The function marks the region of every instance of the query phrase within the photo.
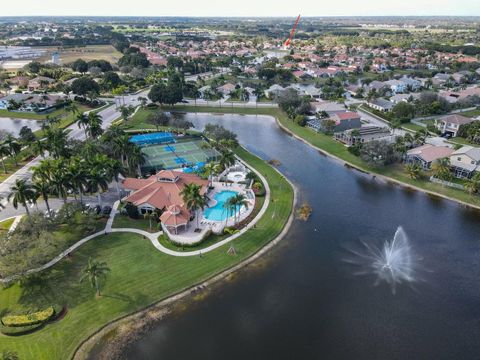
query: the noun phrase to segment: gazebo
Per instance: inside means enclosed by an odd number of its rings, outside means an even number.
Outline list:
[[[190,217],[190,213],[179,205],[172,205],[160,216],[160,220],[162,225],[167,231],[171,233],[178,234],[178,229],[182,227],[185,231]]]

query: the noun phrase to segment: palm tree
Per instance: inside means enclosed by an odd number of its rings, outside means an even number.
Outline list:
[[[48,182],[38,181],[33,183],[33,188],[36,194],[37,199],[41,195],[45,203],[49,215],[51,212],[48,200],[49,199],[49,195],[51,191],[51,188]]]
[[[141,176],[141,165],[142,165],[146,162],[146,158],[144,153],[141,151],[140,147],[136,146],[132,144],[130,152],[128,156],[127,162],[130,169],[133,173],[135,169],[138,171],[138,175]]]
[[[72,101],[66,106],[65,107],[66,112],[71,113],[73,117],[74,116],[80,112],[78,107],[75,102]]]
[[[12,204],[16,210],[20,203],[26,210],[27,215],[30,217],[30,213],[28,207],[28,203],[35,199],[35,192],[31,184],[27,183],[26,179],[17,179],[14,185],[10,188],[11,192],[8,197],[8,201],[12,200]]]
[[[217,168],[218,168],[217,164],[213,162],[206,163],[203,169],[204,173],[208,178],[208,185],[210,188],[213,178],[213,177],[216,173]]]
[[[233,205],[233,207],[235,218],[235,223],[237,223],[237,211],[240,212],[241,207],[244,206],[247,210],[249,206],[249,203],[246,198],[243,194],[238,194],[230,198]]]
[[[77,117],[77,123],[79,128],[83,128],[85,133],[85,137],[87,138],[87,129],[89,125],[89,117],[85,114],[79,114]]]
[[[13,157],[16,166],[18,166],[17,157],[21,150],[21,145],[13,135],[9,134],[4,138],[4,143],[8,145],[10,153]]]
[[[84,268],[82,278],[81,276],[80,282],[84,282],[85,280],[89,280],[92,286],[96,291],[96,295],[100,297],[101,296],[100,289],[100,280],[105,279],[107,274],[110,270],[105,262],[98,262],[89,257],[87,266]]]
[[[90,112],[88,115],[88,129],[87,131],[90,135],[90,137],[95,138],[102,134],[101,126],[103,122],[102,118],[99,114],[94,112]]]
[[[432,169],[433,167],[433,172],[435,177],[441,180],[445,180],[446,181],[451,179],[452,178],[452,174],[450,170],[450,162],[449,158],[442,158],[444,159],[440,159],[435,163],[433,164]]]
[[[231,215],[236,215],[237,207],[236,209],[237,206],[234,201],[234,197],[231,197],[224,203],[223,208],[224,206],[224,211],[227,212],[227,216],[225,218],[225,224],[227,224],[228,220],[229,219]]]
[[[471,179],[467,180],[468,181],[464,185],[469,194],[473,195],[473,194],[478,192],[480,188],[480,173],[476,173]]]
[[[407,164],[405,167],[407,173],[411,179],[415,179],[414,180],[419,178],[421,173],[421,168],[419,164],[417,163],[410,163],[412,164]]]
[[[201,186],[194,183],[186,184],[180,193],[186,206],[190,211],[194,211],[197,222],[197,229],[199,226],[199,220],[198,211],[199,209],[203,210],[207,204],[205,197],[201,193]]]
[[[110,159],[106,165],[107,174],[110,178],[114,180],[115,182],[117,193],[120,199],[119,177],[119,175],[125,176],[125,169],[123,165],[122,165],[120,161],[114,159]]]
[[[88,187],[91,193],[97,192],[98,203],[101,207],[101,192],[108,190],[108,186],[109,178],[106,172],[102,169],[95,167],[88,173],[87,181]]]
[[[85,187],[87,184],[87,173],[84,164],[81,159],[77,158],[72,158],[67,167],[67,175],[70,180],[71,185],[74,190],[74,194],[77,190],[80,198],[80,204],[83,204],[83,195]]]
[[[31,145],[32,147],[33,153],[42,157],[43,159],[45,156],[45,152],[46,152],[48,147],[47,146],[46,142],[41,140],[37,140]]]
[[[1,142],[0,145],[0,156],[3,168],[5,174],[7,174],[6,164],[5,163],[4,158],[12,154],[10,152],[10,147],[5,142]]]
[[[229,151],[223,151],[221,154],[221,156],[219,162],[223,169],[225,169],[235,164],[235,157],[233,152]]]
[[[124,166],[128,164],[128,155],[130,151],[134,145],[129,141],[129,138],[127,134],[123,134],[112,139],[111,147],[112,149],[113,154],[118,157]]]
[[[58,162],[60,163],[56,164],[52,170],[50,177],[50,184],[53,190],[58,196],[62,198],[65,205],[67,202],[68,190],[70,186],[71,188],[71,183],[67,172],[64,167],[63,162]]]

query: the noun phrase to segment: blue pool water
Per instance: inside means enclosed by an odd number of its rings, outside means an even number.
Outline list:
[[[216,221],[224,221],[228,217],[235,215],[231,212],[227,211],[224,207],[224,205],[229,199],[237,194],[235,191],[221,191],[223,192],[218,193],[214,196],[214,200],[216,200],[215,206],[205,209],[204,213],[204,217],[209,220]]]

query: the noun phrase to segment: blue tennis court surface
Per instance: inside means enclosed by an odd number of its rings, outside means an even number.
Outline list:
[[[183,137],[174,137],[175,144],[145,144],[139,145],[142,151],[145,155],[146,161],[142,168],[142,172],[147,172],[158,171],[162,169],[177,169],[181,168],[186,172],[194,172],[199,170],[207,163],[217,159],[220,155],[215,149],[205,146],[205,142],[202,138],[193,136],[187,136]]]
[[[130,138],[130,142],[131,142],[137,145],[147,145],[162,144],[175,142],[175,139],[172,133],[166,132],[159,132],[155,133],[151,133],[138,135],[135,135]]]

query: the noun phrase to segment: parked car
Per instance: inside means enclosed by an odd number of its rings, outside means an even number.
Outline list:
[[[103,216],[104,215],[110,215],[111,211],[112,211],[112,207],[110,206],[104,206],[101,212]]]

